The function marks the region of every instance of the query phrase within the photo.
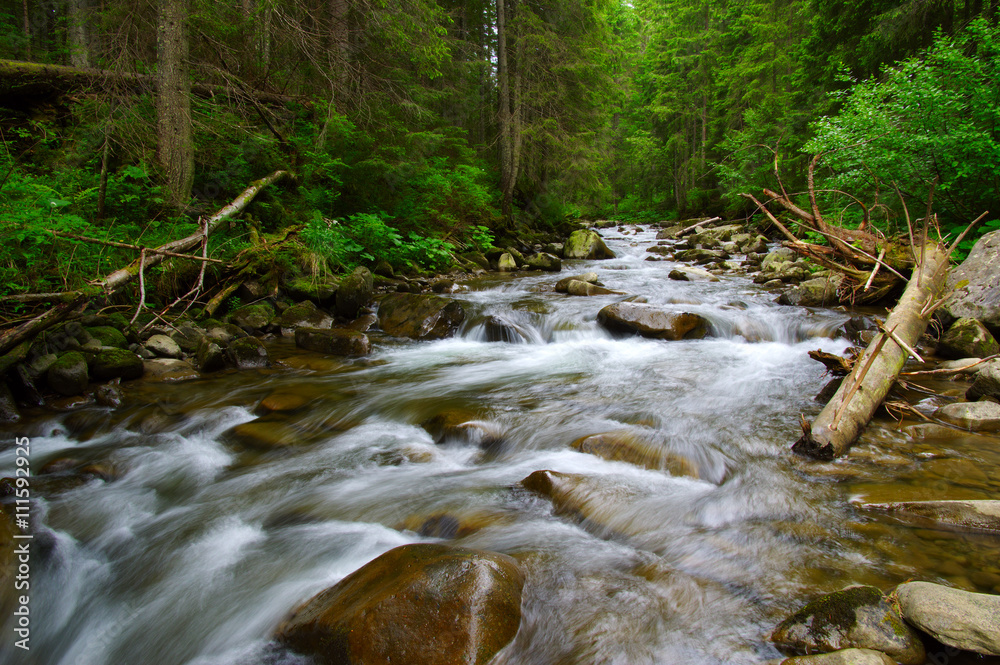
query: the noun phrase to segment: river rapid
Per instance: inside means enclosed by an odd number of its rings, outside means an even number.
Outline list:
[[[520,633],[495,661],[499,665],[755,664],[780,656],[766,638],[777,622],[817,595],[864,582],[886,590],[908,579],[935,581],[974,591],[1000,593],[998,537],[913,527],[861,508],[859,503],[914,499],[995,498],[1000,490],[1000,439],[970,435],[923,438],[890,419],[876,421],[845,460],[820,464],[791,454],[801,414],[811,419],[821,408],[813,399],[829,378],[809,350],[843,353],[850,345],[840,331],[851,312],[778,306],[770,292],[738,274],[713,282],[675,282],[666,277],[675,263],[646,261],[656,231],[627,228],[602,232],[618,259],[564,262],[563,273],[483,277],[454,294],[470,315],[457,337],[418,343],[373,334],[374,353],[362,359],[333,359],[303,352],[286,339],[269,341],[272,369],[221,373],[186,381],[124,384],[126,404],[113,412],[100,407],[32,417],[5,431],[0,476],[14,475],[13,436],[30,436],[32,469],[60,456],[103,463],[114,477],[34,497],[30,653],[13,648],[9,623],[0,642],[0,662],[54,665],[274,665],[308,662],[269,641],[276,626],[293,607],[393,547],[413,542],[443,542],[511,554],[527,572]],[[610,335],[597,324],[597,311],[623,296],[576,297],[553,292],[559,277],[594,270],[606,287],[709,318],[713,332],[703,340],[667,341]],[[633,431],[698,468],[697,479],[578,453],[569,444],[586,435],[619,430]],[[582,522],[556,513],[551,502],[519,487],[519,480],[542,469],[587,475],[590,511]],[[304,407],[267,416],[297,439],[286,449],[264,453],[241,446],[228,432],[255,419],[262,399],[293,395]],[[480,423],[467,436],[437,442],[421,424],[448,412],[468,413]],[[489,341],[483,318],[492,315],[510,324],[510,341]],[[931,408],[946,398],[918,395],[919,407]]]

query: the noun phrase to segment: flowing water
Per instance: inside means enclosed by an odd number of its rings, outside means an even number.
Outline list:
[[[850,316],[840,311],[777,306],[773,295],[740,275],[709,283],[667,280],[671,262],[645,262],[653,231],[605,233],[617,260],[565,263],[563,274],[484,278],[454,295],[471,315],[458,337],[418,343],[374,336],[376,351],[367,358],[345,361],[305,354],[284,340],[269,343],[275,367],[170,383],[136,383],[125,387],[127,403],[114,413],[94,406],[71,414],[38,416],[7,436],[30,436],[33,469],[62,456],[106,465],[114,480],[95,479],[35,502],[31,652],[13,649],[7,626],[0,644],[0,662],[55,665],[142,664],[232,665],[305,662],[273,645],[268,638],[289,609],[392,547],[413,542],[446,542],[512,554],[527,570],[521,631],[496,661],[501,664],[757,663],[778,656],[766,636],[778,621],[813,596],[861,582],[890,587],[913,577],[980,591],[999,593],[998,537],[916,528],[861,509],[858,502],[927,498],[995,498],[1000,488],[1000,440],[970,435],[918,439],[888,420],[874,425],[847,459],[825,464],[806,461],[788,451],[799,432],[799,417],[819,412],[813,397],[829,379],[807,351],[843,352],[850,344],[837,332]],[[552,291],[560,276],[593,270],[607,287],[709,318],[713,332],[707,339],[671,342],[609,335],[595,322],[599,309],[623,296],[572,297]],[[698,479],[601,459],[570,448],[579,437],[623,429],[696,466]],[[519,480],[540,469],[585,475],[586,521],[556,514],[550,501],[519,488]],[[256,419],[260,402],[268,396],[290,398],[305,406],[264,418],[294,445],[268,453],[245,448],[226,431]],[[422,424],[443,413],[460,413],[475,421],[467,436],[436,443]],[[0,450],[0,475],[13,475],[14,450]],[[486,322],[506,322],[499,337]],[[920,408],[931,408],[941,399],[927,396]]]

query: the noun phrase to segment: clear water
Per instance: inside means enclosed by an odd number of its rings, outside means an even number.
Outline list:
[[[275,368],[186,381],[126,385],[127,405],[113,413],[96,407],[64,415],[36,416],[5,435],[30,435],[34,469],[59,456],[109,464],[117,477],[111,482],[95,479],[35,504],[31,653],[14,649],[5,626],[0,662],[55,665],[146,664],[231,665],[304,662],[268,640],[289,609],[387,550],[406,543],[441,541],[512,554],[528,572],[520,631],[497,664],[759,663],[778,656],[766,637],[777,622],[812,596],[861,582],[888,588],[912,577],[999,593],[998,537],[918,529],[860,509],[858,502],[912,498],[996,498],[1000,485],[1000,440],[974,436],[916,440],[891,420],[877,422],[845,461],[819,465],[790,454],[801,414],[813,416],[820,408],[812,399],[829,378],[807,351],[843,352],[849,344],[837,332],[849,313],[777,306],[773,295],[741,276],[715,282],[676,282],[666,278],[673,263],[644,261],[654,233],[604,233],[619,259],[600,262],[568,262],[562,274],[485,278],[456,294],[471,315],[459,337],[431,343],[374,337],[376,352],[369,358],[343,361],[305,354],[285,340],[269,343]],[[672,342],[610,336],[595,323],[598,310],[624,296],[573,297],[553,292],[559,277],[594,270],[607,287],[709,318],[714,333],[704,340]],[[628,429],[698,467],[698,479],[576,453],[569,445],[582,436]],[[258,452],[235,443],[227,430],[255,419],[260,401],[273,394],[294,394],[306,407],[272,416],[294,444],[278,451]],[[518,481],[541,468],[586,476],[577,494],[587,521],[577,522],[554,513],[552,503],[518,488]],[[436,443],[420,423],[452,410],[476,420],[467,437]],[[507,341],[488,341],[487,320],[507,323]],[[13,473],[14,450],[0,450],[0,476]],[[447,534],[420,528],[441,518],[460,527]]]

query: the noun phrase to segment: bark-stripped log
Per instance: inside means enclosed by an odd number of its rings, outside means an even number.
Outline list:
[[[804,434],[793,446],[794,452],[818,459],[829,460],[844,455],[856,440],[894,384],[909,354],[894,337],[912,348],[925,331],[932,313],[934,301],[940,297],[946,281],[949,253],[947,248],[927,241],[920,256],[915,257],[918,263],[900,300],[885,322],[885,330],[893,332],[892,336],[881,333],[875,337],[855,363],[852,372],[844,380],[838,390],[811,425],[803,421]]]

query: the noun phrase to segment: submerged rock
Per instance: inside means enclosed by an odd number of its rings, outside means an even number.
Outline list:
[[[776,665],[895,665],[895,661],[884,653],[868,649],[851,648],[818,655],[792,657],[778,661],[771,661]]]
[[[771,635],[771,640],[781,649],[800,654],[810,654],[852,648],[870,649],[883,652],[903,665],[920,665],[925,660],[925,650],[917,633],[904,623],[898,612],[887,602],[879,589],[869,586],[855,586],[822,597],[813,601],[781,623]]]
[[[710,326],[709,322],[698,314],[665,310],[652,305],[629,302],[621,302],[606,306],[599,311],[597,319],[600,324],[612,331],[636,334],[651,338],[672,340],[691,339],[699,339],[706,336]]]
[[[380,302],[378,313],[380,327],[389,335],[429,340],[445,338],[454,334],[465,318],[465,312],[460,302],[437,296],[405,293],[395,293],[384,296]]]
[[[946,645],[982,654],[1000,656],[1000,595],[974,593],[920,581],[901,584],[895,589],[902,616],[910,623]]]
[[[874,503],[862,504],[865,509],[883,511],[921,525],[936,525],[971,531],[983,531],[1000,533],[1000,500],[942,500],[940,501],[920,501],[893,503]]]
[[[563,257],[567,259],[579,259],[600,260],[616,258],[616,254],[608,248],[599,234],[591,229],[580,229],[572,233],[564,244],[563,251]]]
[[[410,665],[483,665],[512,640],[518,631],[524,575],[515,559],[499,553],[450,547],[438,544],[413,544],[392,549],[304,603],[278,628],[277,639],[294,650],[312,656],[317,663],[333,665],[382,665],[389,662]]]
[[[363,333],[352,330],[335,328],[331,329],[300,328],[295,331],[295,342],[298,347],[309,350],[332,355],[349,356],[368,355],[371,351],[371,345],[368,337]]]
[[[591,435],[578,439],[571,444],[573,448],[581,452],[595,455],[610,461],[624,461],[653,470],[665,470],[672,475],[696,478],[700,476],[698,466],[690,460],[682,456],[666,450],[661,446],[628,430],[615,431]]]

